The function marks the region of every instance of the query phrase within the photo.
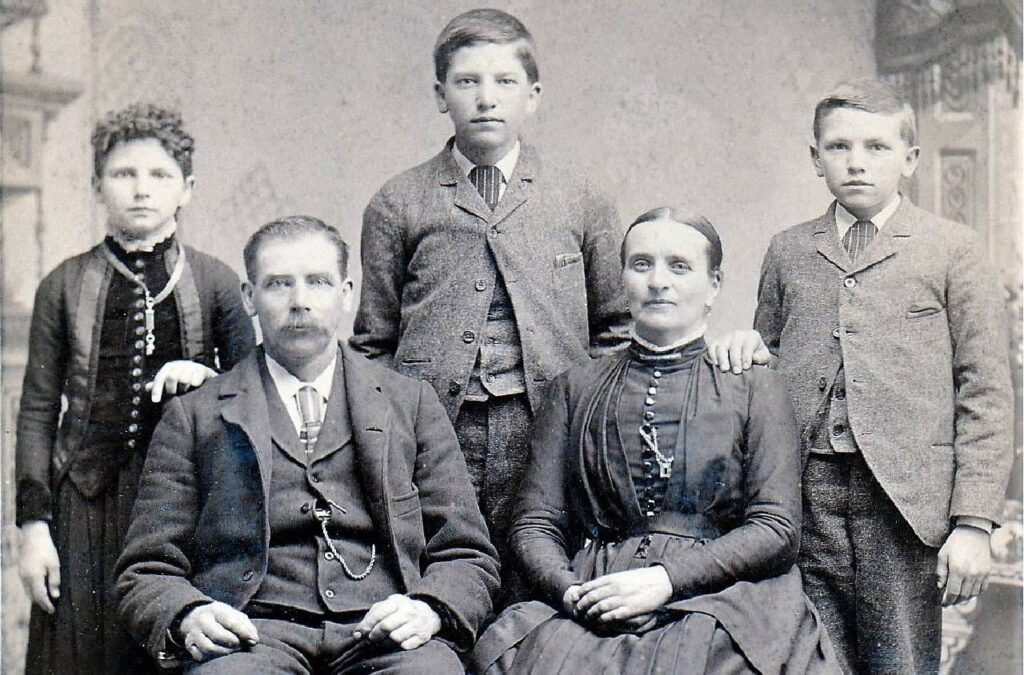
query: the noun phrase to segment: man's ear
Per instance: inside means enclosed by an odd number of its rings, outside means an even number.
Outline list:
[[[257,313],[254,301],[254,288],[252,283],[247,278],[240,283],[240,290],[244,309],[250,317],[255,317]]]
[[[440,113],[445,114],[448,112],[448,106],[445,99],[444,86],[441,82],[435,82],[434,89],[435,99]]]
[[[821,166],[821,161],[819,153],[816,145],[812,144],[809,147],[810,155],[813,163],[815,167],[816,175],[820,177],[824,176],[823,170]]]
[[[351,312],[353,308],[355,295],[354,290],[354,283],[350,277],[342,281],[342,295],[343,311],[347,313]]]

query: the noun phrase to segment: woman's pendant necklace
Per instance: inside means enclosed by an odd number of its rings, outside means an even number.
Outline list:
[[[106,257],[115,270],[142,290],[144,294],[145,307],[144,311],[145,347],[145,354],[150,357],[155,351],[155,306],[169,296],[182,276],[185,264],[185,251],[178,245],[176,261],[168,282],[162,290],[154,297],[140,276],[135,276],[113,253],[105,244],[103,251]]]
[[[658,442],[657,428],[648,422],[644,422],[640,427],[639,432],[642,440],[649,449],[654,453],[659,469],[659,477],[664,479],[671,477],[674,456],[666,457],[660,450]]]

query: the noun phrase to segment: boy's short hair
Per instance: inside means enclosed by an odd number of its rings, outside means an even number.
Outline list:
[[[179,166],[184,177],[192,176],[192,156],[194,149],[194,138],[184,130],[182,118],[177,111],[151,104],[135,103],[124,109],[111,112],[97,124],[91,138],[94,154],[94,174],[96,178],[101,177],[108,154],[120,143],[135,140],[153,138],[157,140]]]
[[[340,274],[342,279],[346,279],[349,253],[348,246],[338,231],[333,227],[316,218],[302,215],[295,215],[281,218],[265,224],[250,236],[244,248],[243,256],[247,279],[255,285],[257,278],[257,260],[260,248],[266,239],[294,239],[304,235],[315,234],[324,234],[336,248]]]
[[[713,225],[702,215],[677,207],[662,206],[652,209],[638,216],[627,228],[620,247],[620,262],[625,268],[626,260],[626,242],[631,231],[637,226],[643,223],[658,220],[668,220],[692,228],[704,236],[708,242],[706,252],[709,274],[721,277],[721,267],[723,259],[723,250],[720,237]]]
[[[481,43],[510,44],[518,42],[522,43],[517,51],[517,55],[532,85],[539,80],[539,69],[537,63],[536,48],[532,35],[518,19],[504,12],[494,9],[474,9],[459,15],[450,21],[440,34],[435,45],[433,55],[436,78],[438,82],[444,82],[454,54],[460,48]]]
[[[868,112],[901,116],[900,134],[903,140],[911,147],[916,146],[916,115],[912,106],[906,101],[895,87],[885,82],[871,78],[841,81],[834,89],[817,103],[814,112],[813,132],[816,142],[819,138],[824,117],[831,111],[838,108],[851,108]]]

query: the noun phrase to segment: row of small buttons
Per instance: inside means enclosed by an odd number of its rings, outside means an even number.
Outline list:
[[[145,333],[144,320],[146,315],[141,311],[145,306],[145,302],[141,297],[145,292],[140,286],[134,286],[132,292],[137,298],[133,304],[135,310],[130,319],[137,324],[132,331],[136,337],[133,345],[134,353],[131,358],[131,371],[130,369],[132,397],[130,401],[131,405],[128,414],[131,421],[126,430],[132,437],[127,440],[126,444],[129,449],[135,449],[138,443],[139,424],[141,399],[143,388],[142,376],[143,372],[142,367],[145,343],[142,337]],[[145,266],[145,261],[138,259],[133,263],[136,270],[143,270]],[[134,275],[137,280],[144,281],[144,274],[140,271]]]

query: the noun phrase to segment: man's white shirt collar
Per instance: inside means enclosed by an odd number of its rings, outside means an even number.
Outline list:
[[[852,214],[847,209],[837,202],[835,212],[835,217],[838,230],[839,239],[842,240],[848,231],[858,219]],[[873,217],[870,220],[876,227],[878,231],[882,230],[884,226],[898,208],[901,202],[901,196],[897,194],[895,199]]]
[[[299,389],[308,384],[312,386],[322,397],[327,402],[330,397],[337,358],[337,354],[319,375],[311,382],[302,382],[271,357],[265,353],[267,368],[281,398],[294,421],[298,413],[296,398]],[[326,405],[321,409],[326,412]],[[301,426],[301,416],[298,423]]]

